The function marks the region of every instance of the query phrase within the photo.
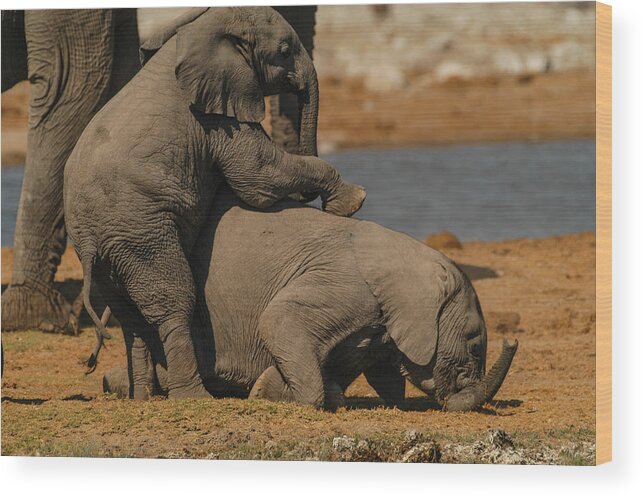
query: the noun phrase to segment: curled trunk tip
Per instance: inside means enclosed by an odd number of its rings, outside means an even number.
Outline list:
[[[479,382],[463,389],[447,398],[445,405],[445,409],[449,411],[467,411],[480,408],[484,403],[490,401],[500,388],[510,367],[518,346],[517,339],[510,343],[504,339],[501,355],[487,375]]]

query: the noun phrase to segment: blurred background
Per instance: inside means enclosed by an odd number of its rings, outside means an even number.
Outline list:
[[[594,142],[595,44],[595,13],[594,2],[532,3],[318,6],[314,56],[320,82],[319,155],[333,163],[347,179],[365,186],[369,195],[358,217],[373,220],[421,239],[430,233],[448,230],[462,240],[491,240],[547,236],[595,229],[595,146]],[[12,245],[25,151],[29,86],[25,81],[2,95],[2,245]],[[142,38],[185,9],[139,9],[139,27]]]

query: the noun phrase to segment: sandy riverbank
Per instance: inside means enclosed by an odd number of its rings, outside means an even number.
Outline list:
[[[113,366],[125,363],[121,334],[117,332],[94,374],[86,377],[79,360],[85,358],[93,346],[94,334],[86,327],[78,338],[30,332],[3,334],[6,370],[2,381],[2,455],[48,455],[297,459],[340,459],[395,460],[404,453],[410,429],[438,443],[444,462],[556,462],[566,464],[592,464],[595,427],[595,233],[584,233],[543,239],[464,243],[462,247],[443,250],[472,275],[489,328],[489,361],[497,358],[503,337],[519,339],[520,345],[513,367],[495,401],[479,413],[447,413],[439,411],[415,390],[408,387],[409,410],[384,410],[362,377],[348,389],[350,408],[331,414],[291,405],[239,400],[219,400],[186,402],[154,401],[145,403],[114,400],[101,394],[101,375]],[[74,254],[67,250],[56,281],[74,285],[80,278],[80,268]],[[513,438],[514,448],[493,448],[486,440],[490,429],[503,429]],[[2,248],[2,284],[9,282],[12,249]],[[365,441],[360,448],[350,449],[351,442],[332,442],[342,435]]]

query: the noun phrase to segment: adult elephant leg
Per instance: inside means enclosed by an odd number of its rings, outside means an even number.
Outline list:
[[[33,10],[25,12],[25,29],[28,54],[28,74],[31,85],[27,157],[14,241],[14,264],[11,284],[2,296],[2,314],[3,330],[38,328],[48,331],[76,333],[77,321],[68,302],[53,286],[54,276],[66,243],[62,198],[63,172],[66,161],[83,129],[115,89],[111,83],[114,42],[114,14],[111,10],[88,9],[84,10]]]
[[[27,51],[24,26],[24,11],[20,10],[2,10],[1,15],[2,36],[1,37],[1,90],[3,92],[11,88],[19,82],[27,79]]]
[[[300,154],[299,143],[299,104],[297,94],[285,93],[270,97],[272,138],[278,146],[290,153]],[[291,6],[274,8],[289,22],[296,32],[312,60],[313,56],[316,6]]]

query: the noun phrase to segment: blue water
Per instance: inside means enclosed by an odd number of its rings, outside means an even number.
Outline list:
[[[510,143],[388,150],[349,150],[322,156],[336,167],[345,179],[366,187],[368,197],[357,217],[371,220],[421,239],[430,233],[446,230],[451,231],[462,240],[490,240],[547,236],[595,229],[595,144],[593,139],[539,143]],[[2,219],[1,245],[12,245],[23,170],[19,167],[2,168]]]
[[[334,164],[346,179],[366,187],[368,197],[358,216],[423,239],[430,233],[446,230],[451,231],[463,240],[492,240],[525,237],[540,237],[595,229],[595,140],[577,140],[542,143],[510,143],[393,150],[357,150],[326,155],[325,159]]]

